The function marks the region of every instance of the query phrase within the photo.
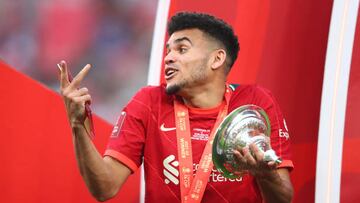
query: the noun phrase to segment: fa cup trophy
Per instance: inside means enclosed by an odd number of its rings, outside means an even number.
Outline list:
[[[248,147],[251,143],[255,143],[260,150],[264,153],[264,162],[275,161],[278,165],[282,161],[271,148],[270,141],[270,137],[271,131],[270,122],[266,113],[263,109],[258,106],[249,104],[251,105],[245,105],[238,108],[231,112],[222,122],[219,126],[215,134],[212,151],[213,162],[218,171],[222,173],[224,177],[233,179],[243,175],[246,170],[241,167],[236,161],[236,158],[233,152],[235,150],[241,151],[244,147]]]

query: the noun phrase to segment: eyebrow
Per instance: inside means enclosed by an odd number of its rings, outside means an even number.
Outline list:
[[[183,38],[179,38],[173,41],[175,42],[173,43],[177,44],[183,41],[187,41],[192,45],[193,45],[191,41],[188,37],[181,37]],[[166,47],[168,50],[169,46],[169,43],[166,43]]]

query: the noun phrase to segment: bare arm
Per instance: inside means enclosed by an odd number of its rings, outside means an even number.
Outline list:
[[[131,172],[130,169],[121,163],[109,157],[102,157],[95,147],[88,134],[85,128],[84,123],[86,117],[85,114],[85,103],[91,101],[91,97],[86,88],[79,88],[81,82],[88,72],[91,66],[87,65],[83,68],[75,78],[70,82],[68,78],[67,66],[64,60],[59,65],[61,92],[65,103],[67,114],[72,130],[75,153],[80,172],[88,188],[93,196],[100,201],[104,201],[113,197],[119,190]]]
[[[256,180],[259,186],[263,196],[266,201],[266,202],[270,203],[274,202],[278,203],[285,202],[291,202],[291,201],[293,194],[293,188],[290,179],[288,169],[284,168],[274,170],[270,172],[264,176],[260,177],[256,177]]]
[[[288,169],[284,168],[276,169],[276,166],[274,162],[267,162],[269,163],[263,161],[263,154],[254,143],[250,145],[250,149],[245,148],[241,151],[243,152],[233,151],[238,160],[256,179],[256,181],[261,191],[263,197],[267,203],[290,203],[292,199],[293,195],[293,187],[290,178]],[[252,151],[254,156],[249,152]]]

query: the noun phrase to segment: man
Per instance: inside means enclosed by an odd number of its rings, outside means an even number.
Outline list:
[[[110,138],[104,157],[101,156],[94,146],[84,125],[85,117],[85,105],[91,98],[86,88],[79,88],[81,82],[90,69],[90,64],[84,67],[72,82],[68,80],[67,64],[63,61],[59,64],[61,76],[61,88],[73,134],[73,141],[80,171],[92,195],[99,201],[104,201],[113,197],[119,190],[129,175],[133,172],[144,162],[146,185],[145,202],[163,202],[170,201],[181,202],[269,202],[291,202],[293,190],[288,171],[293,167],[290,159],[288,139],[279,136],[279,132],[287,132],[284,120],[277,104],[269,92],[261,87],[248,85],[231,86],[226,83],[227,76],[237,57],[239,45],[231,27],[221,20],[206,14],[183,12],[172,17],[168,26],[169,39],[166,45],[165,74],[166,85],[142,88],[133,98],[123,110]],[[265,162],[261,151],[253,144],[241,151],[233,151],[237,161],[247,169],[250,173],[233,180],[222,177],[220,173],[213,169],[209,149],[215,128],[227,113],[244,104],[254,104],[263,108],[269,116],[272,130],[271,137],[272,147],[283,160],[282,164],[278,166],[273,162]]]

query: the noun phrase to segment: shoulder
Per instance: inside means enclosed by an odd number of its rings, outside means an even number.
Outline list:
[[[165,95],[165,89],[164,85],[154,86],[149,86],[151,85],[143,87],[135,94],[134,98],[137,99],[143,99],[150,100],[150,101],[154,98],[158,98]]]
[[[145,86],[140,89],[137,94],[158,94],[165,93],[165,86],[163,85],[156,85],[158,86],[151,85],[147,85],[149,86]]]
[[[259,85],[255,84],[250,84],[252,85],[229,85],[237,88],[233,88],[233,93],[232,98],[241,97],[272,97],[272,95],[271,91]]]
[[[128,104],[133,104],[144,106],[150,110],[155,110],[166,104],[172,104],[173,97],[170,95],[166,94],[165,87],[165,85],[161,85],[157,86],[146,86],[140,89],[131,100]]]
[[[255,84],[256,85],[241,85],[237,86],[235,90],[233,90],[233,93],[230,100],[230,107],[231,105],[234,109],[235,108],[242,105],[249,104],[254,104],[260,106],[264,108],[267,108],[275,103],[275,100],[270,90],[267,89],[259,85]]]
[[[165,93],[165,89],[164,87],[160,85],[161,86],[145,86],[138,90],[135,94],[127,104],[124,109],[127,113],[135,117],[141,118],[148,114],[153,112],[153,110],[157,108],[161,99]]]

